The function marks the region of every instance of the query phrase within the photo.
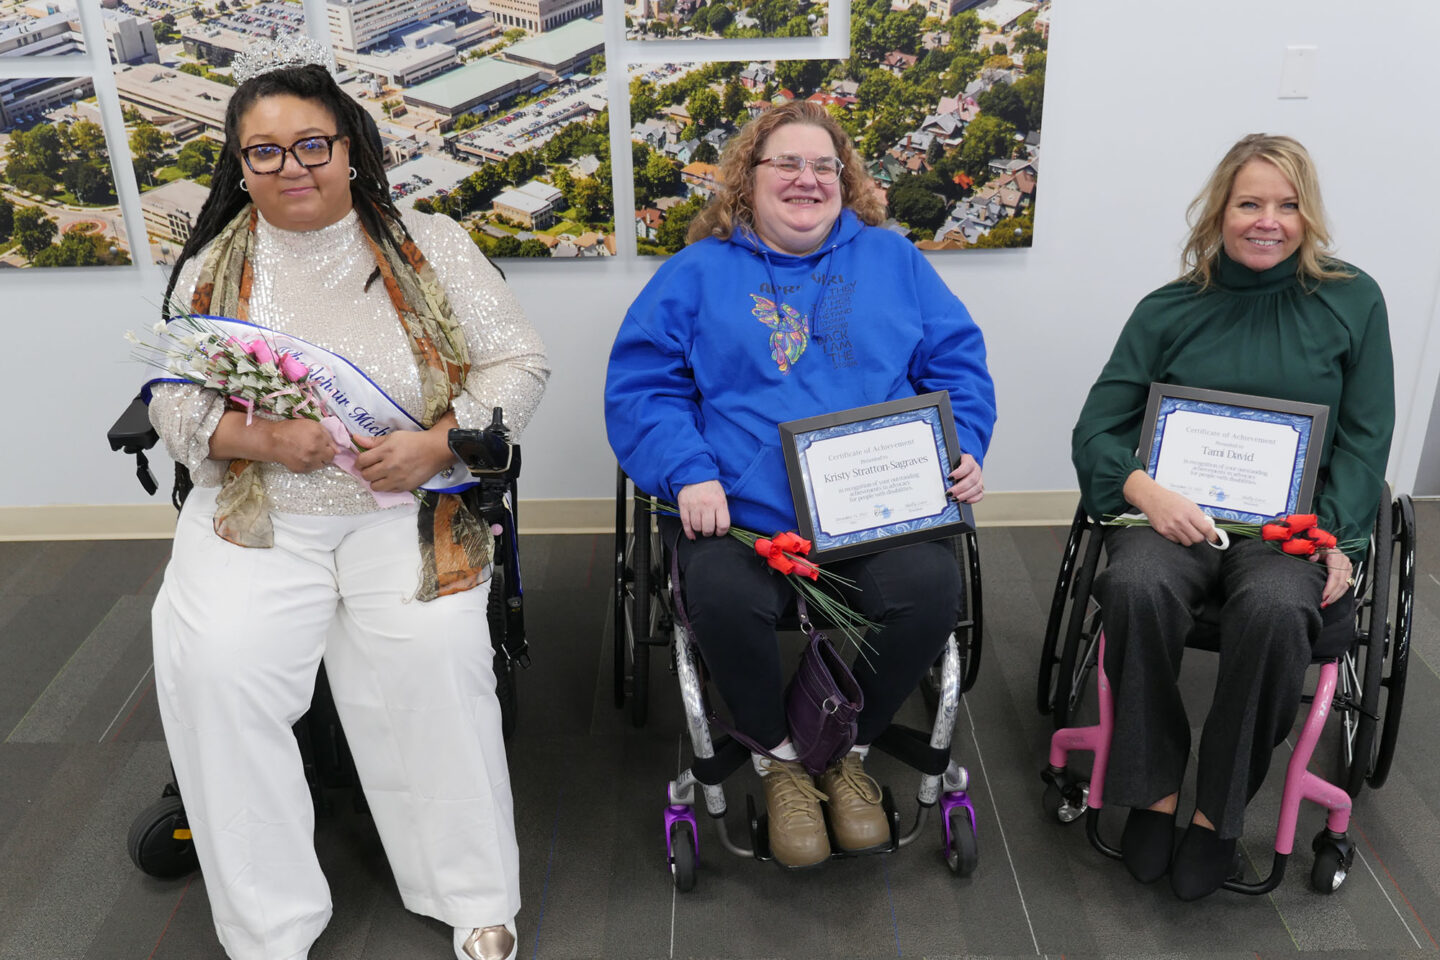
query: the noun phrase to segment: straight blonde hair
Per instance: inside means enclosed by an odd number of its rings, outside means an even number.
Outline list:
[[[1354,277],[1331,253],[1331,238],[1327,228],[1316,169],[1308,151],[1295,139],[1282,135],[1250,134],[1233,145],[1214,170],[1205,186],[1187,208],[1187,218],[1191,229],[1182,253],[1182,279],[1198,284],[1203,290],[1211,284],[1223,243],[1223,224],[1226,210],[1238,173],[1248,162],[1262,160],[1275,166],[1294,188],[1304,229],[1299,248],[1298,276],[1317,282]]]

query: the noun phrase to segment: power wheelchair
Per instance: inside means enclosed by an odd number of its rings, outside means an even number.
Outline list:
[[[648,496],[634,487],[622,469],[617,471],[615,528],[614,703],[620,709],[629,701],[631,722],[643,727],[648,716],[651,648],[668,650],[671,670],[679,684],[693,756],[692,764],[667,785],[667,799],[663,817],[667,857],[675,889],[686,893],[695,887],[700,845],[695,808],[696,787],[702,793],[706,810],[715,821],[722,847],[734,855],[769,861],[767,818],[749,795],[746,800],[749,847],[732,839],[727,829],[723,781],[751,759],[749,749],[728,735],[712,736],[703,660],[688,633],[670,550],[664,543]],[[965,587],[959,619],[940,659],[921,682],[922,697],[935,716],[932,730],[924,732],[893,723],[872,745],[921,772],[914,825],[905,833],[889,787],[882,788],[882,803],[891,829],[886,853],[908,845],[922,833],[931,806],[940,805],[942,855],[954,875],[968,877],[978,864],[976,815],[967,793],[969,773],[950,756],[951,738],[961,695],[975,683],[982,646],[982,593],[976,537],[969,505],[960,505],[969,529],[952,540]],[[780,629],[809,631],[816,626],[807,617],[781,623]],[[832,859],[851,856],[832,844]]]
[[[1313,839],[1312,889],[1329,895],[1340,888],[1353,862],[1354,847],[1347,834],[1351,805],[1365,785],[1379,789],[1387,778],[1394,756],[1404,695],[1413,612],[1415,561],[1415,522],[1412,502],[1406,494],[1394,499],[1387,483],[1382,491],[1366,557],[1355,569],[1354,589],[1323,611],[1323,626],[1311,657],[1320,668],[1314,693],[1303,700],[1311,704],[1287,768],[1270,872],[1265,878],[1246,879],[1237,869],[1225,883],[1225,889],[1246,894],[1266,894],[1280,885],[1293,848],[1301,800],[1311,800],[1327,808],[1327,823]],[[1103,666],[1105,641],[1100,610],[1090,591],[1103,554],[1102,525],[1088,517],[1081,505],[1070,528],[1050,609],[1037,678],[1037,708],[1055,721],[1048,766],[1042,773],[1045,812],[1066,824],[1085,816],[1088,840],[1101,854],[1118,859],[1121,854],[1100,835],[1099,824],[1115,703]],[[1342,725],[1339,783],[1332,783],[1307,769],[1331,710],[1340,715]],[[1211,597],[1186,642],[1186,648],[1218,650],[1219,597]],[[1098,723],[1077,725],[1093,672],[1097,689]],[[1088,780],[1068,769],[1068,754],[1074,751],[1091,751],[1095,758]]]
[[[452,449],[478,481],[469,505],[497,530],[487,615],[504,739],[508,740],[514,731],[517,713],[517,667],[529,667],[516,527],[520,447],[510,442],[500,408],[495,408],[491,425],[482,430],[451,430],[449,440]],[[310,708],[294,727],[312,797],[319,812],[328,815],[333,809],[327,789],[354,788],[356,809],[365,810],[365,802],[322,663],[319,670]],[[127,850],[134,864],[145,874],[166,880],[188,875],[199,867],[180,791],[172,776],[158,800],[135,816],[127,837]],[[152,497],[159,489],[145,453],[158,442],[144,400],[137,396],[106,434],[112,451],[135,455],[140,484]],[[178,512],[192,487],[188,470],[177,463],[171,500]]]

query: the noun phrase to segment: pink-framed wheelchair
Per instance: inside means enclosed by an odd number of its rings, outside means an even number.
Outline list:
[[[1347,834],[1353,801],[1366,785],[1378,789],[1387,778],[1395,752],[1405,688],[1414,597],[1415,527],[1413,507],[1409,496],[1394,498],[1384,485],[1366,557],[1356,568],[1354,590],[1324,610],[1322,630],[1311,655],[1320,672],[1298,738],[1287,767],[1270,871],[1266,877],[1247,877],[1237,869],[1223,887],[1244,894],[1266,894],[1281,884],[1294,844],[1302,801],[1314,802],[1327,810],[1326,824],[1313,839],[1312,889],[1327,894],[1340,889],[1352,864],[1355,849]],[[1090,591],[1104,556],[1101,527],[1080,506],[1070,527],[1048,619],[1037,682],[1037,708],[1055,720],[1047,767],[1042,772],[1045,811],[1063,824],[1085,817],[1087,837],[1099,852],[1117,860],[1121,853],[1101,836],[1100,821],[1115,709],[1114,696],[1103,668],[1105,643],[1101,612]],[[1309,769],[1327,719],[1333,712],[1341,718],[1341,774],[1334,783]],[[1208,601],[1185,644],[1187,648],[1218,650],[1218,612],[1222,597]],[[1087,725],[1076,724],[1094,676],[1098,721]],[[1069,756],[1075,752],[1091,752],[1095,758],[1088,779],[1070,770]]]

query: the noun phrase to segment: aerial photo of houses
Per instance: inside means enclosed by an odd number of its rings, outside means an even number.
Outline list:
[[[771,104],[801,97],[822,103],[854,137],[875,180],[887,194],[892,228],[928,251],[1029,245],[1032,241],[1051,0],[856,0],[850,12],[848,60],[755,60],[724,56],[728,40],[695,46],[709,61],[620,67],[628,72],[637,247],[641,254],[669,254],[683,245],[686,226],[716,188],[718,154],[739,126]],[[396,203],[458,220],[491,257],[586,258],[617,253],[602,0],[327,0],[323,8],[343,87],[376,119]],[[100,10],[152,260],[173,263],[203,203],[221,144],[232,57],[256,38],[304,28],[303,6],[282,0],[102,0]],[[57,76],[0,78],[0,266],[125,265],[132,256],[91,78]],[[727,0],[626,0],[626,36],[816,36],[829,29],[826,4],[800,0],[761,0],[742,8]],[[0,58],[61,56],[83,52],[84,37],[73,0],[0,0]]]
[[[626,38],[631,40],[790,37],[827,36],[829,31],[828,0],[753,0],[748,4],[722,0],[631,0],[626,13]]]
[[[886,193],[891,215],[886,226],[907,236],[924,250],[1028,246],[1032,243],[1050,3],[1025,0],[879,0],[852,8],[850,59],[841,61],[814,60],[676,63],[631,68],[630,98],[635,178],[635,227],[640,253],[669,254],[681,249],[689,222],[715,190],[720,150],[738,128],[773,102],[804,99],[821,103],[853,137],[875,181]]]

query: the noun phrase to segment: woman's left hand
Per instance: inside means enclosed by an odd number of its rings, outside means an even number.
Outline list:
[[[362,451],[357,457],[356,466],[372,489],[381,492],[397,492],[413,490],[432,477],[450,463],[451,459],[443,438],[448,432],[448,427],[442,432],[438,447],[434,430],[418,431],[397,430],[377,438],[355,435],[355,441]]]
[[[1323,561],[1327,568],[1327,579],[1322,593],[1321,604],[1322,608],[1338,600],[1353,584],[1353,567],[1349,558],[1337,549],[1324,550]],[[1317,554],[1311,559],[1318,562],[1322,558]]]
[[[948,475],[952,483],[947,492],[958,502],[972,503],[979,502],[984,496],[983,480],[981,467],[970,454],[962,454],[960,462]]]

